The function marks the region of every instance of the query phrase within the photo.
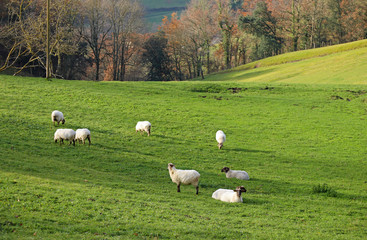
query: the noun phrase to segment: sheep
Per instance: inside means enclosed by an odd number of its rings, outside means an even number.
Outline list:
[[[148,121],[138,121],[136,127],[136,132],[140,131],[145,132],[143,131],[147,132],[148,136],[150,136],[151,130],[151,123]]]
[[[246,189],[242,186],[238,186],[235,190],[227,189],[219,189],[215,191],[212,195],[212,198],[226,202],[231,202],[229,203],[237,202],[241,202],[242,204],[243,200],[241,194],[242,192],[246,192]]]
[[[65,119],[64,118],[63,113],[57,110],[56,110],[54,111],[53,111],[51,115],[51,119],[55,127],[55,122],[57,122],[58,126],[61,121],[63,125],[65,123]]]
[[[218,130],[216,133],[216,139],[218,143],[218,147],[220,150],[223,146],[223,144],[226,140],[226,136],[222,130]]]
[[[57,129],[54,135],[54,140],[56,144],[59,139],[60,143],[60,146],[64,139],[70,141],[70,145],[72,142],[75,147],[75,138],[76,132],[74,130],[70,129]]]
[[[90,131],[86,128],[82,128],[84,129],[77,129],[76,132],[75,139],[77,142],[78,140],[80,144],[82,141],[84,145],[85,143],[85,139],[88,139],[89,143],[90,146],[91,142],[91,138],[90,140],[91,135]]]
[[[221,171],[221,172],[225,172],[226,173],[226,177],[229,178],[236,178],[242,180],[248,180],[250,179],[248,173],[245,171],[234,170],[230,170],[228,167],[224,167]]]
[[[180,192],[180,186],[181,184],[190,185],[190,184],[196,187],[196,194],[200,193],[199,192],[199,185],[198,187],[200,175],[196,170],[184,170],[176,169],[174,164],[170,163],[169,162],[168,167],[170,177],[172,181],[173,182],[177,184],[177,192]]]

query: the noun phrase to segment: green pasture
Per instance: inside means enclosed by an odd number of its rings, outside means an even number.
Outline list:
[[[367,85],[263,83],[251,83],[231,81],[143,82],[93,82],[0,76],[0,239],[365,239],[367,232],[367,170],[366,165],[367,147]],[[92,134],[92,145],[61,145],[53,143],[53,134],[57,128],[89,128]],[[195,195],[195,187],[182,185],[180,194],[176,192],[176,185],[171,182],[167,169],[170,161],[180,169],[196,169],[201,175],[199,195]],[[211,194],[218,188],[234,188],[241,185],[247,189],[243,203],[227,203],[212,199]],[[250,181],[227,179],[220,171],[224,166],[249,172]],[[145,119],[152,123],[152,133],[150,137],[135,132],[135,123]],[[66,124],[58,127],[51,126],[51,112],[56,109],[64,112]],[[222,151],[217,148],[214,133],[221,128],[228,136]]]
[[[268,58],[240,66],[234,69],[220,73],[214,74],[209,77],[210,80],[217,80],[221,81],[226,80],[249,82],[270,82],[320,84],[367,84],[367,40],[363,40],[350,43],[327,47],[296,52],[288,53]]]
[[[146,12],[145,17],[145,19],[148,25],[152,25],[150,28],[151,31],[157,31],[156,26],[160,25],[164,16],[168,16],[170,18],[172,13],[176,11],[179,15],[180,13],[182,8],[188,6],[186,5],[190,2],[187,0],[142,0],[141,3],[144,7]]]

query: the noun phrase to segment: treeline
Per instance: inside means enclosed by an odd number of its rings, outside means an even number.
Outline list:
[[[126,81],[143,80],[181,80],[199,77],[203,78],[206,74],[230,68],[253,61],[282,53],[343,43],[367,38],[367,1],[363,0],[192,0],[179,17],[175,12],[169,18],[165,17],[156,33],[146,33],[144,20],[144,8],[135,0],[51,0],[50,25],[51,34],[50,47],[52,76],[67,79],[110,80]],[[0,0],[0,71],[13,74],[23,74],[45,77],[46,53],[46,0]]]

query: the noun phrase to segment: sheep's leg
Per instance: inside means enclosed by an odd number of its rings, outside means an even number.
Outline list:
[[[199,186],[196,186],[196,194],[200,193],[199,192]]]
[[[180,184],[178,184],[177,187],[177,192],[180,192]]]
[[[73,146],[75,146],[75,140],[73,138],[72,143],[73,141]]]
[[[89,145],[91,145],[91,141],[90,136],[87,136],[89,143]]]

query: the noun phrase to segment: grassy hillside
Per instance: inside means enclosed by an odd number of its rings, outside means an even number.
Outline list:
[[[209,80],[230,80],[248,82],[272,82],[295,83],[311,83],[334,84],[367,84],[367,40],[363,40],[350,43],[327,47],[301,51],[284,54],[254,62],[244,65],[226,72],[211,75],[206,78]]]
[[[366,149],[367,91],[365,85],[317,85],[229,82],[93,82],[53,80],[0,76],[0,239],[308,239],[364,239],[367,233],[367,186]],[[56,109],[64,112],[66,123],[58,128],[89,128],[92,133],[92,145],[61,145],[53,143],[53,134],[57,127],[50,126],[50,113]],[[193,186],[181,186],[181,193],[176,193],[176,185],[170,180],[167,168],[169,161],[182,169],[195,169],[201,173],[200,193],[197,197]],[[212,199],[211,194],[218,188],[233,188],[243,184],[248,191],[244,196],[244,203],[229,204]],[[220,171],[224,166],[248,171],[251,181],[228,179]],[[135,133],[135,123],[140,120],[148,120],[153,124],[151,137]],[[215,133],[219,128],[228,135],[222,151],[216,147]]]

